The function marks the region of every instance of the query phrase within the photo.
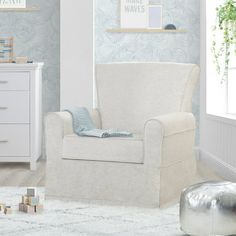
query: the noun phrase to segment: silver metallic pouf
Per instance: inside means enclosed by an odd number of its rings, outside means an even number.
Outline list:
[[[236,184],[228,182],[207,182],[205,183],[197,184],[186,189],[182,193],[180,203],[180,220],[181,228],[186,234],[198,236],[223,235],[236,235]]]

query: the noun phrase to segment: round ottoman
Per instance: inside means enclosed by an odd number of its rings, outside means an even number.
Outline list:
[[[228,182],[204,182],[206,183],[197,184],[190,187],[186,189],[182,192],[180,203],[180,220],[181,228],[186,234],[198,236],[223,235],[232,235],[236,234],[236,184]]]

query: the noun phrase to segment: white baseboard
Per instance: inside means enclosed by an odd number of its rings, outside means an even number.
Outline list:
[[[211,168],[220,176],[226,180],[232,181],[236,182],[236,168],[226,163],[216,156],[208,152],[201,149],[199,151],[199,160],[205,163]]]

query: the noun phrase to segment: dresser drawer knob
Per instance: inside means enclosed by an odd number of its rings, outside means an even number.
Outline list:
[[[7,107],[0,107],[0,110],[7,110],[9,108]]]
[[[7,81],[0,81],[0,84],[7,84],[9,82]]]
[[[5,144],[3,143],[8,143],[10,141],[6,140],[0,140],[0,143]]]

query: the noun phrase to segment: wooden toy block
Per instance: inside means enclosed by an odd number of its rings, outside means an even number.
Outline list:
[[[27,188],[27,196],[34,197],[38,196],[37,195],[37,189],[35,188]]]
[[[27,206],[29,205],[23,204],[23,212],[27,213],[27,208],[28,210]]]
[[[38,204],[40,205],[35,206],[35,212],[38,213],[42,213],[43,212],[44,206],[42,204]]]
[[[4,211],[4,210],[6,206],[5,204],[1,203],[0,204],[0,211]]]
[[[16,57],[15,60],[17,64],[26,64],[28,60],[28,58],[26,57]]]
[[[37,197],[29,197],[29,205],[31,206],[35,206],[39,204],[39,196],[35,196]]]
[[[27,196],[22,196],[22,203],[25,204],[29,204],[29,197]]]
[[[35,207],[33,206],[25,205],[24,209],[25,207],[24,212],[25,212],[29,214],[34,214],[35,212]]]
[[[25,204],[21,203],[19,205],[19,211],[21,212],[25,212]]]
[[[12,210],[10,206],[6,206],[8,207],[5,207],[4,212],[4,214],[8,215],[6,214],[12,214]]]

